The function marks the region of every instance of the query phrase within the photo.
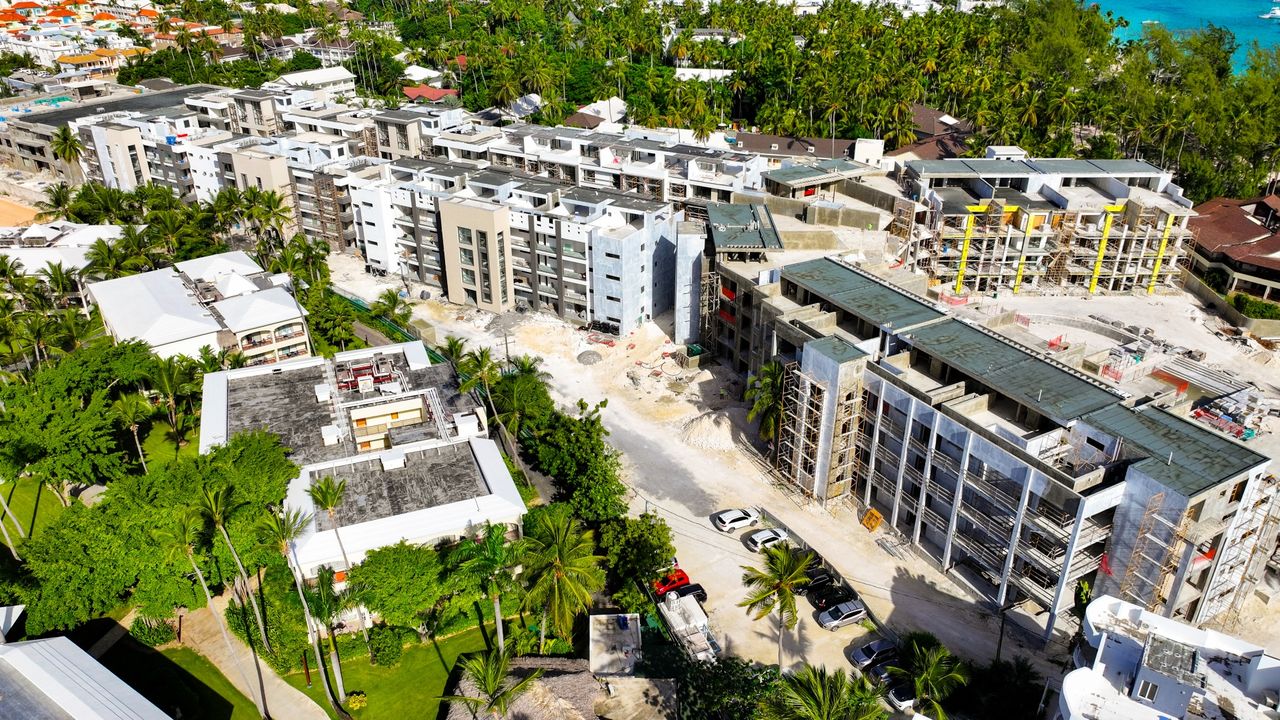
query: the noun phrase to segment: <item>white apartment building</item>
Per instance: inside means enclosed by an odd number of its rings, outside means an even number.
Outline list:
[[[269,90],[291,91],[297,89],[309,89],[325,93],[329,102],[340,102],[344,99],[354,97],[356,93],[355,75],[342,66],[333,66],[281,75],[278,79],[264,84],[262,89]]]
[[[1064,677],[1057,710],[1056,720],[1263,720],[1274,718],[1280,693],[1280,661],[1252,642],[1210,630],[1201,630],[1111,596],[1100,596],[1087,605],[1082,626],[1082,641],[1073,652],[1075,668]]]
[[[248,366],[262,365],[311,355],[311,345],[304,310],[292,296],[288,275],[267,273],[241,250],[178,263],[175,267],[88,284],[85,293],[97,305],[107,332],[118,342],[134,340],[146,342],[159,357],[198,356],[202,347],[235,350],[243,355]]]
[[[331,359],[307,358],[264,368],[243,368],[204,375],[200,452],[207,453],[239,432],[265,429],[279,435],[301,472],[288,485],[285,506],[308,514],[311,519],[294,545],[295,560],[304,577],[314,577],[320,565],[344,571],[343,548],[350,562],[358,565],[369,551],[403,541],[426,545],[476,535],[488,523],[504,525],[518,538],[525,506],[495,442],[486,437],[485,413],[472,394],[461,392],[457,375],[447,363],[433,364],[421,341],[339,353]],[[307,489],[327,476],[347,480],[346,496],[333,519],[314,506]]]

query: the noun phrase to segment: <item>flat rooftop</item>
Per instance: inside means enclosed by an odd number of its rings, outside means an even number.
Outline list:
[[[76,104],[54,110],[13,118],[17,121],[58,127],[88,116],[108,112],[128,111],[143,112],[152,112],[183,104],[187,97],[223,89],[218,86],[210,85],[191,85],[158,92],[151,92],[119,98],[115,98],[93,103]]]
[[[303,465],[318,462],[336,460],[355,453],[344,442],[326,447],[319,428],[336,422],[330,404],[317,402],[313,386],[327,383],[324,368],[318,364],[304,367],[287,369],[287,371],[227,378],[227,439],[239,432],[265,430],[278,435],[294,462]]]
[[[907,336],[913,346],[994,390],[1061,424],[1096,410],[1115,405],[1121,397],[1070,371],[994,335],[955,319],[948,320],[913,329]]]
[[[868,274],[830,258],[822,258],[785,266],[781,271],[781,278],[794,283],[820,296],[843,310],[879,327],[889,327],[895,331],[943,318],[944,314],[923,300],[885,283]]]
[[[804,348],[805,353],[812,350],[823,356],[831,359],[840,364],[860,359],[869,355],[848,340],[832,335],[805,343]]]
[[[707,228],[714,246],[718,250],[752,249],[757,250],[781,250],[783,247],[771,213],[765,205],[713,203],[707,206],[708,221]]]
[[[1117,405],[1092,412],[1083,418],[1084,422],[1106,433],[1122,438],[1151,456],[1134,464],[1136,468],[1168,487],[1187,497],[1193,496],[1222,482],[1233,478],[1267,461],[1266,457],[1208,428],[1153,406],[1133,409]]]
[[[490,494],[472,453],[470,443],[461,442],[434,448],[404,453],[405,464],[403,468],[385,469],[381,459],[362,460],[313,473],[313,483],[327,476],[347,480],[345,500],[339,507],[332,521],[324,512],[316,515],[317,530],[325,531],[440,506]]]

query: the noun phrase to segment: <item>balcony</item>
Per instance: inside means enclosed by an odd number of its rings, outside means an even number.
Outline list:
[[[268,346],[274,344],[274,338],[269,334],[251,337],[247,337],[240,340],[240,344],[242,349],[246,350]]]

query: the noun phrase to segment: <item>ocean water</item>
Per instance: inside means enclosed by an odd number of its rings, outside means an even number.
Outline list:
[[[1280,0],[1093,0],[1104,12],[1109,11],[1128,20],[1131,25],[1118,31],[1118,35],[1125,40],[1141,36],[1144,21],[1157,21],[1171,30],[1203,28],[1209,23],[1230,29],[1241,46],[1234,58],[1237,69],[1242,69],[1247,62],[1247,50],[1254,41],[1265,47],[1280,44],[1280,19],[1261,19],[1257,16],[1267,13],[1273,6],[1280,6]]]

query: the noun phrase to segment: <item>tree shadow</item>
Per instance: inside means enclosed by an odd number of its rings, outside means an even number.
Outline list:
[[[127,634],[100,658],[103,665],[169,716],[193,720],[230,720],[236,711],[233,703],[199,678],[160,652],[139,643]]]
[[[33,503],[33,507],[31,517],[28,524],[28,537],[34,534],[36,522],[44,487],[44,482],[38,482],[35,497]],[[16,490],[17,483],[15,481],[14,485]]]
[[[493,636],[486,630],[486,626],[484,612],[484,608],[481,601],[477,600],[472,603],[477,619],[479,629],[487,649],[493,650]]]

